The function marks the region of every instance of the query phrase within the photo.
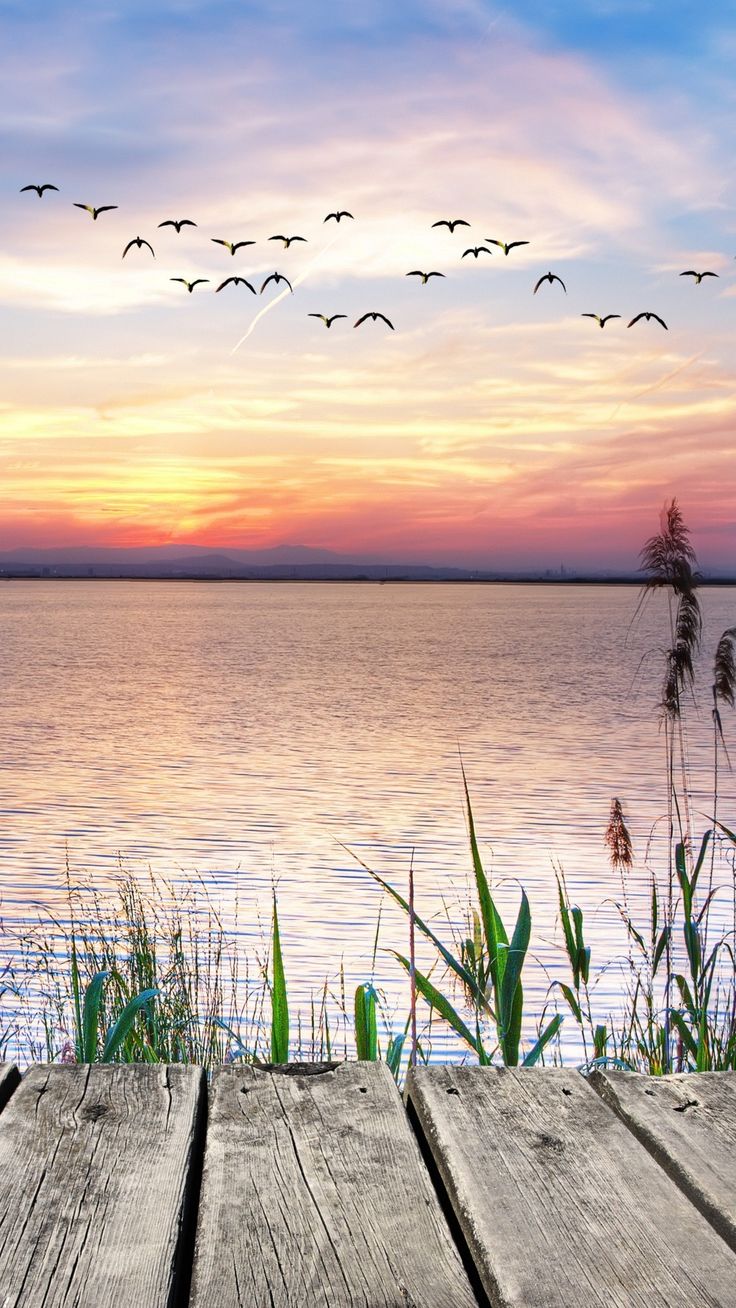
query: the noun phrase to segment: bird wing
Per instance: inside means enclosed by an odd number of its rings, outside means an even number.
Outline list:
[[[510,250],[516,247],[523,246],[530,243],[529,241],[525,240],[523,241],[515,241],[508,243],[507,250]]]
[[[53,190],[58,192],[59,188],[55,185],[46,183],[48,184],[44,184],[40,187],[41,192],[48,190]]]
[[[433,228],[441,226],[446,226],[452,230],[452,226],[449,220],[439,220],[431,225]]]
[[[35,191],[39,192],[40,188],[35,184],[30,184],[20,188],[20,193],[31,191]]]
[[[153,257],[155,258],[155,253],[152,246],[151,245],[148,241],[144,240],[143,240],[142,244],[147,246],[151,252]]]
[[[185,278],[179,277],[171,277],[170,280],[181,283],[188,286],[189,284]]]
[[[169,225],[178,228],[177,222],[173,220],[166,220],[158,224],[158,228],[162,228]]]
[[[347,217],[354,220],[354,216],[351,212],[347,211],[341,211],[338,215],[338,221],[340,217]],[[339,315],[344,317],[347,315]]]
[[[179,220],[179,226],[190,225],[196,228],[197,224],[192,220]]]
[[[552,275],[551,281],[555,280],[559,282],[566,294],[566,287],[564,281],[557,275]]]
[[[434,276],[443,277],[446,275],[440,272],[436,271],[431,271],[425,275],[428,279]]]
[[[220,238],[210,238],[212,243],[217,243],[227,248],[229,248],[230,243],[224,239]]]
[[[256,243],[255,241],[246,240],[235,243],[232,248],[235,253],[239,248],[243,248]]]
[[[216,289],[216,293],[220,292],[226,286],[231,283],[237,283],[238,279],[233,277],[229,277],[222,282]]]
[[[652,316],[665,330],[669,330],[668,329],[666,324],[662,318],[655,314],[651,314],[651,318]]]
[[[610,314],[605,316],[601,321],[605,323],[609,320],[616,319],[620,319],[622,315],[614,314]]]
[[[394,330],[394,326],[386,316],[381,313],[378,313],[374,315],[375,318],[379,318],[383,320],[391,330]]]
[[[210,279],[195,279],[190,285],[193,287],[199,284],[203,284],[208,283]]]
[[[93,207],[89,205],[77,202],[73,202],[74,206],[89,212],[92,213],[94,212]]]
[[[451,226],[451,230],[458,225],[462,225],[470,227],[470,223],[468,221],[459,219],[461,220],[453,220]]]
[[[412,276],[416,275],[420,276],[424,276],[423,272],[419,270],[414,270],[414,271],[407,273],[406,276]]]
[[[548,279],[548,275],[544,275],[539,278],[534,288],[534,294],[536,294],[538,290],[544,281]]]
[[[135,238],[134,240],[129,241],[125,248],[121,257],[124,258],[132,246],[136,244]]]
[[[366,313],[360,317],[354,324],[356,328],[364,322],[370,317],[373,316],[369,313]]]
[[[288,243],[289,238],[283,235],[275,235],[267,239],[272,240],[279,240]]]
[[[501,241],[494,238],[485,238],[488,243],[495,245],[503,249],[505,244]]]
[[[339,217],[337,213],[331,212],[324,218],[323,222],[327,223],[326,222],[333,218],[337,221],[339,221]]]
[[[680,276],[692,276],[697,277],[698,273],[694,270],[689,270],[679,273]]]
[[[282,276],[281,279],[285,282],[288,287],[289,285],[289,289],[293,294],[293,288],[290,282],[287,278]]]
[[[275,280],[276,276],[275,274],[270,274],[264,281],[260,289],[260,293],[262,294],[265,288],[270,282]]]
[[[327,317],[323,314],[311,312],[306,316],[316,317],[326,323],[328,321]]]
[[[96,211],[98,215],[103,212],[110,211],[117,209],[119,207],[116,205],[111,205],[107,206],[99,206]]]
[[[592,318],[597,320],[600,321],[599,317],[597,314],[593,313],[582,313],[581,316],[584,316]]]
[[[346,319],[348,315],[339,313],[339,314],[332,315],[331,320],[332,321],[333,321],[337,319]]]
[[[629,328],[634,325],[639,321],[647,315],[643,312],[635,316],[627,325]]]
[[[706,277],[719,277],[719,275],[711,271],[706,271],[701,274],[701,278]]]
[[[308,238],[304,238],[300,236],[291,236],[293,237],[289,238],[291,242],[295,241],[299,241],[306,242]]]

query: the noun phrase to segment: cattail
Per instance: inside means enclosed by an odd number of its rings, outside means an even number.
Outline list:
[[[630,834],[627,827],[621,802],[618,798],[614,798],[611,803],[610,815],[604,838],[604,842],[609,851],[611,863],[614,869],[621,870],[629,870],[633,865],[633,848]]]

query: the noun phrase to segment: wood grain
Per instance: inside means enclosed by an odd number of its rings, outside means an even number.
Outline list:
[[[20,1075],[17,1068],[11,1064],[0,1064],[0,1112],[20,1082]]]
[[[192,1166],[199,1141],[205,1086],[202,1070],[178,1066],[37,1066],[28,1073],[0,1117],[0,1305],[16,1308],[171,1308],[175,1301]]]
[[[191,1302],[194,1308],[423,1308],[475,1308],[476,1301],[453,1243],[396,1087],[384,1064],[354,1063],[270,1072],[246,1066],[222,1069],[214,1078],[201,1196]]]
[[[590,1083],[727,1242],[736,1252],[736,1074],[719,1072],[651,1077],[620,1072],[596,1072]]]
[[[735,1308],[736,1301],[736,1257],[643,1147],[579,1074],[572,1070],[439,1067],[410,1072],[408,1094],[419,1128],[423,1131],[491,1302],[498,1308]]]

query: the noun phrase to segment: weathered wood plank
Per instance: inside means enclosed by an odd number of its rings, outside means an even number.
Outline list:
[[[187,1209],[194,1156],[201,1144],[200,1129],[206,1084],[201,1069],[180,1067],[123,1066],[35,1067],[27,1074],[0,1117],[0,1304],[21,1308],[170,1308],[180,1275],[182,1231],[186,1233]]]
[[[18,1068],[11,1064],[0,1064],[0,1112],[21,1080]]]
[[[660,1078],[621,1072],[596,1072],[590,1083],[727,1242],[736,1252],[736,1074],[719,1072],[675,1075]]]
[[[334,1065],[322,1072],[307,1068],[264,1071],[247,1066],[222,1069],[214,1078],[201,1193],[191,1303],[194,1308],[401,1308],[475,1308],[476,1302],[397,1091],[385,1064],[355,1063]]]
[[[611,1110],[577,1072],[564,1070],[443,1067],[416,1070],[409,1075],[409,1101],[429,1146],[484,1285],[495,1308],[714,1308],[733,1308],[736,1303],[736,1257]]]

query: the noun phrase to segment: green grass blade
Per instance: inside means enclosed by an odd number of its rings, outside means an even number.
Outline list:
[[[508,937],[502,921],[496,908],[482,863],[476,836],[471,804],[465,771],[461,761],[461,767],[465,797],[472,860],[490,970],[498,1009],[505,958],[500,956],[499,946],[508,944]]]
[[[113,1026],[108,1033],[101,1057],[102,1062],[107,1063],[113,1060],[133,1030],[137,1016],[159,995],[158,989],[147,989],[132,998],[124,1007]]]
[[[479,1040],[474,1036],[450,1002],[441,993],[424,974],[416,970],[415,974],[417,988],[427,1002],[480,1057],[483,1053],[482,1046]],[[390,950],[393,954],[409,975],[410,964],[408,959],[396,951]]]
[[[512,939],[507,951],[507,957],[501,987],[499,1019],[502,1037],[510,1031],[515,997],[519,985],[531,934],[531,917],[528,899],[522,888],[522,898]]]
[[[563,1021],[563,1015],[557,1013],[551,1020],[547,1026],[540,1035],[532,1049],[527,1053],[522,1062],[522,1067],[530,1067],[535,1065],[547,1044],[556,1036]]]
[[[286,983],[281,947],[276,897],[274,894],[273,907],[272,946],[272,967],[273,977],[271,989],[272,1016],[271,1031],[271,1062],[275,1064],[284,1064],[289,1062],[289,1020]]]
[[[354,1028],[357,1060],[366,1061],[377,1061],[378,1055],[377,1022],[377,996],[374,987],[369,984],[361,984],[356,988],[354,1010]]]
[[[108,977],[108,971],[100,971],[91,980],[85,993],[82,1012],[81,1027],[81,1062],[87,1064],[95,1062],[97,1056],[99,1027],[99,1015],[105,982]]]

